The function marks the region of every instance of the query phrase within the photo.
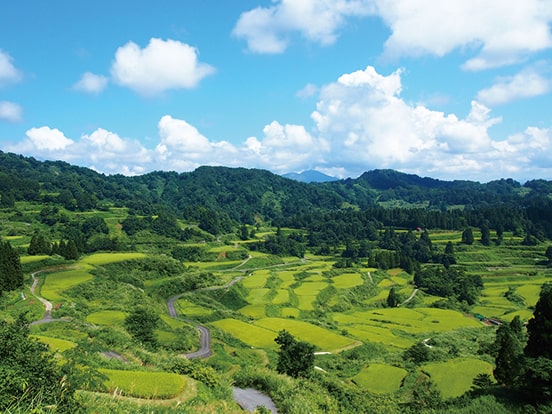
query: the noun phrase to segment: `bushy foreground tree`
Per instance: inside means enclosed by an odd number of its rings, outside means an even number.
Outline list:
[[[158,346],[158,342],[155,333],[155,329],[158,325],[160,320],[159,316],[145,308],[137,308],[128,316],[126,318],[124,322],[125,329],[138,341],[151,350],[155,350]]]
[[[286,374],[293,377],[307,376],[314,369],[314,346],[304,341],[297,341],[291,334],[284,330],[280,330],[275,340],[276,343],[280,345],[279,356],[277,366],[277,371],[282,374]]]
[[[13,322],[0,321],[0,412],[42,412],[41,409],[47,406],[54,412],[63,413],[72,413],[79,412],[79,408],[74,396],[75,387],[70,378],[64,375],[64,368],[59,365],[46,345],[29,336],[28,322],[23,314]]]

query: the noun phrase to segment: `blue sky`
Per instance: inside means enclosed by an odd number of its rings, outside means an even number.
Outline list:
[[[3,4],[0,16],[0,149],[41,159],[62,160],[106,173],[140,174],[154,170],[190,171],[203,164],[267,169],[277,173],[296,172],[313,169],[338,177],[354,177],[374,168],[388,168],[443,179],[469,179],[481,181],[510,177],[523,181],[535,178],[552,179],[552,3],[548,0],[257,0],[228,1],[200,0],[116,1],[24,0]]]

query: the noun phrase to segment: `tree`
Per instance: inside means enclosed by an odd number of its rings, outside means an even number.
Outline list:
[[[529,321],[527,325],[528,341],[524,350],[525,356],[525,371],[522,384],[529,395],[539,401],[550,401],[552,398],[552,284],[548,283],[541,288],[540,297],[535,307],[534,316]]]
[[[125,329],[138,341],[151,350],[155,350],[158,346],[158,342],[155,333],[155,328],[158,326],[160,318],[155,313],[151,312],[144,308],[137,308],[128,316],[126,318],[124,322]]]
[[[495,359],[495,368],[493,372],[494,376],[498,383],[511,387],[516,383],[522,371],[522,365],[523,347],[517,335],[509,325],[501,325],[497,331],[495,343],[498,349],[497,355]]]
[[[59,362],[48,350],[48,346],[29,336],[28,323],[24,315],[20,315],[14,322],[0,321],[0,412],[42,412],[71,413],[80,412],[79,407],[74,397],[75,385],[72,378],[64,375],[64,367],[60,367]],[[51,407],[45,411],[41,410],[47,406]],[[50,412],[52,406],[56,407]],[[15,406],[16,410],[11,411]]]
[[[545,255],[547,257],[549,264],[552,264],[552,246],[548,246],[546,250]]]
[[[32,237],[27,251],[29,255],[41,255],[39,254],[50,255],[52,252],[52,247],[50,243],[42,233],[35,233]]]
[[[397,307],[400,303],[400,297],[398,293],[396,291],[395,287],[391,287],[386,302],[387,306],[393,308],[393,307]]]
[[[10,291],[18,288],[23,285],[24,276],[22,271],[19,254],[14,250],[9,242],[4,242],[0,241],[0,293],[3,291]]]
[[[490,234],[490,230],[488,225],[487,224],[483,224],[480,229],[481,233],[481,243],[486,246],[488,246],[490,243],[491,239]]]
[[[527,325],[528,341],[525,350],[525,354],[530,357],[537,357],[542,356],[552,360],[552,284],[549,283],[542,286],[539,299],[535,307],[534,316],[529,320]]]
[[[276,343],[280,345],[279,356],[277,366],[277,370],[279,373],[286,374],[295,378],[302,376],[306,376],[313,370],[314,364],[314,346],[304,341],[297,341],[291,334],[284,330],[280,330],[275,340]]]
[[[471,227],[467,227],[463,232],[462,234],[462,238],[461,240],[463,244],[471,245],[474,241],[473,231],[472,231]]]

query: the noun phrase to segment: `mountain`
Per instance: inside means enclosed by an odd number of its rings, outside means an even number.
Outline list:
[[[444,210],[452,208],[470,210],[499,205],[531,209],[533,213],[546,218],[548,206],[552,203],[552,181],[532,180],[522,185],[511,179],[502,179],[483,184],[472,181],[444,181],[391,170],[375,170],[366,172],[359,177],[320,183],[306,183],[280,176],[265,170],[221,167],[201,167],[191,172],[184,173],[157,171],[140,176],[128,177],[120,175],[107,176],[86,168],[74,166],[60,161],[39,161],[30,157],[0,152],[0,207],[9,207],[19,200],[59,203],[68,209],[85,211],[112,205],[129,207],[130,211],[143,215],[154,215],[161,205],[183,218],[195,221],[213,214],[214,219],[229,220],[245,223],[253,223],[259,218],[283,224],[282,219],[307,215],[317,211],[337,211],[347,207],[363,210],[376,207],[402,207]],[[304,177],[311,175],[303,172]]]
[[[299,173],[288,173],[283,175],[283,177],[306,183],[319,183],[326,182],[337,181],[338,179],[315,170],[309,170]]]

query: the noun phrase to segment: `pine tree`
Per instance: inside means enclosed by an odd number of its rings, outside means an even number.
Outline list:
[[[529,398],[542,402],[552,401],[552,284],[546,284],[542,287],[539,300],[535,306],[534,317],[529,320],[527,327],[528,337],[528,341],[524,351],[525,355],[525,372],[522,384]]]
[[[522,345],[515,332],[507,325],[502,325],[497,331],[495,343],[499,349],[495,361],[495,368],[493,372],[494,376],[498,383],[508,386],[513,386],[516,382],[522,370],[522,362],[523,350]]]
[[[474,240],[473,232],[471,228],[469,227],[468,227],[463,231],[462,236],[462,243],[465,244],[469,245],[473,244]]]
[[[14,250],[9,242],[0,242],[0,292],[5,291],[9,291],[22,287],[24,278],[21,266],[19,254]]]

